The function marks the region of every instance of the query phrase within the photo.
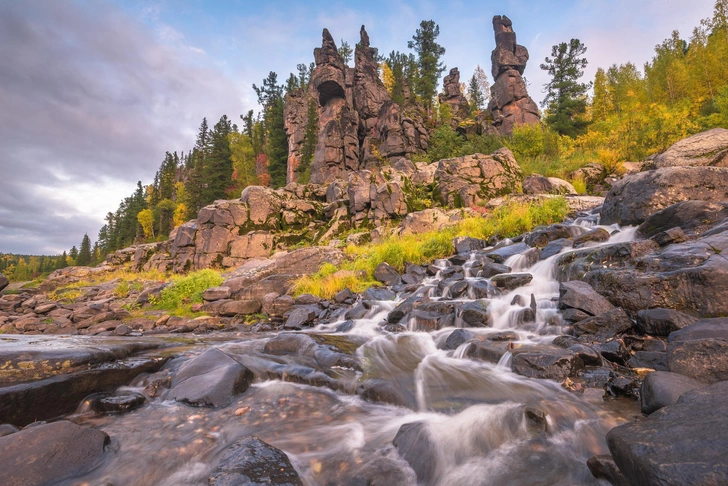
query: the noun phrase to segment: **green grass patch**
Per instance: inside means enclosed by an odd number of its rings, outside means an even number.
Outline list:
[[[358,246],[349,245],[345,251],[351,259],[338,267],[328,263],[323,265],[318,273],[298,279],[294,289],[295,295],[312,294],[329,300],[338,292],[346,288],[356,292],[360,292],[371,286],[380,285],[373,277],[374,271],[379,264],[386,262],[400,272],[404,271],[406,263],[427,264],[437,259],[449,257],[454,253],[453,238],[463,236],[486,239],[494,235],[502,237],[515,237],[536,227],[562,221],[568,213],[568,205],[564,198],[556,197],[533,203],[515,203],[507,204],[494,210],[482,217],[470,217],[440,230],[415,235],[393,236],[382,242]]]
[[[224,281],[219,272],[211,269],[205,269],[200,271],[192,272],[185,276],[177,276],[172,278],[172,284],[164,289],[157,298],[152,299],[152,304],[156,309],[168,311],[177,315],[192,315],[191,304],[203,303],[202,294],[207,288],[218,286]]]

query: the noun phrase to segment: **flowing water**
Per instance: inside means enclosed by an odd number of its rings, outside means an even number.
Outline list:
[[[423,421],[431,439],[428,455],[419,457],[433,485],[558,485],[605,484],[593,478],[584,463],[591,455],[607,453],[605,433],[638,411],[636,404],[628,400],[603,400],[601,390],[588,390],[582,394],[570,393],[554,381],[525,378],[510,371],[510,352],[496,364],[465,358],[465,345],[450,351],[441,348],[453,327],[428,333],[411,331],[394,334],[383,333],[379,325],[403,297],[393,301],[377,303],[340,338],[356,345],[363,371],[336,369],[338,390],[261,378],[269,375],[271,357],[262,354],[262,346],[270,336],[252,336],[242,340],[191,345],[181,353],[185,359],[214,344],[256,372],[260,379],[229,406],[222,409],[195,408],[159,397],[129,414],[99,416],[80,408],[73,420],[103,429],[112,437],[112,449],[104,464],[87,477],[64,484],[163,485],[204,485],[224,450],[237,439],[252,434],[286,452],[306,485],[371,484],[416,485],[416,476],[391,444],[401,425]],[[556,255],[529,266],[528,258],[517,254],[505,262],[516,272],[530,272],[534,278],[529,284],[489,300],[488,313],[493,327],[468,329],[477,335],[512,330],[518,337],[512,344],[549,343],[560,331],[557,316],[558,283],[554,277]],[[360,378],[380,379],[394,385],[410,406],[406,407],[368,402],[353,393]],[[448,288],[439,289],[440,275],[424,280],[419,292],[428,294],[432,300],[448,300]],[[516,294],[536,300],[535,322],[521,323],[518,315],[530,305],[511,305]],[[524,412],[528,408],[544,412],[546,424],[536,431]],[[635,230],[628,228],[614,234],[608,243],[631,240]],[[312,328],[310,334],[330,334],[341,322]],[[470,269],[473,259],[464,265],[467,280],[483,279]],[[141,390],[150,379],[141,377],[129,389]],[[594,221],[576,220],[586,230],[594,228]],[[275,357],[277,365],[288,363],[284,357]],[[450,262],[440,261],[436,264],[444,270]]]

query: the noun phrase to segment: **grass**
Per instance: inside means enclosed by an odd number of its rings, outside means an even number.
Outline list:
[[[572,154],[567,156],[548,156],[543,154],[533,157],[522,156],[517,158],[518,163],[522,170],[524,175],[539,174],[548,177],[556,177],[567,180],[570,173],[592,162],[599,162],[599,158],[598,154],[588,151],[574,150]]]
[[[513,237],[531,230],[537,226],[562,221],[568,213],[568,205],[562,197],[556,197],[533,203],[511,203],[496,209],[483,217],[471,217],[439,230],[420,234],[391,237],[380,243],[357,246],[350,245],[345,250],[350,259],[339,267],[327,263],[315,274],[303,277],[296,281],[294,290],[295,295],[310,294],[329,299],[346,287],[357,293],[378,284],[373,277],[374,271],[379,264],[386,262],[400,272],[404,271],[406,263],[427,264],[436,259],[450,257],[454,252],[452,239],[459,236],[466,236],[483,239],[496,235],[503,237]]]
[[[192,272],[185,276],[178,276],[172,277],[172,284],[161,291],[159,297],[151,299],[151,302],[156,309],[172,312],[178,315],[191,315],[196,314],[191,311],[192,304],[203,303],[202,294],[206,289],[220,285],[223,281],[221,274],[217,271],[210,269],[205,269],[196,272]]]

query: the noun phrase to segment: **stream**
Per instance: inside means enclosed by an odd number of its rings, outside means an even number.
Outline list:
[[[449,335],[464,322],[457,315],[453,326],[430,332],[417,331],[414,321],[405,322],[406,332],[384,333],[379,324],[408,296],[400,295],[393,301],[377,301],[364,317],[342,328],[343,319],[305,331],[310,335],[355,346],[362,370],[332,366],[338,387],[313,386],[270,378],[271,363],[292,365],[307,359],[264,355],[261,348],[274,334],[253,335],[226,341],[200,339],[197,343],[178,348],[166,369],[175,369],[182,361],[215,345],[256,373],[255,383],[228,406],[220,409],[196,408],[164,398],[164,392],[139,409],[123,415],[97,415],[82,404],[71,418],[76,423],[102,429],[113,439],[104,463],[89,475],[60,483],[70,485],[205,485],[225,449],[237,439],[252,435],[286,452],[306,485],[418,485],[414,469],[428,477],[426,484],[456,486],[489,485],[607,485],[591,476],[585,461],[593,455],[608,453],[604,434],[640,411],[637,402],[627,399],[604,399],[602,389],[587,388],[581,394],[568,391],[555,381],[529,378],[511,372],[509,351],[496,364],[467,357],[467,341],[454,349],[444,349]],[[504,262],[516,272],[530,273],[534,278],[527,284],[487,299],[490,327],[467,329],[478,337],[510,331],[510,346],[550,343],[561,331],[558,308],[559,284],[555,279],[555,261],[567,250],[533,264],[525,255],[513,255]],[[406,400],[407,407],[367,401],[355,393],[358,382],[365,378],[386,381]],[[418,422],[427,437],[410,450],[411,468],[392,444],[401,426]],[[436,302],[474,302],[472,293],[453,300],[440,272],[424,280],[417,291]],[[591,246],[632,240],[636,229],[609,227],[611,240]],[[473,269],[474,257],[463,265],[464,280],[490,282]],[[128,389],[140,391],[149,384],[152,376],[139,376]],[[586,231],[596,228],[593,218],[574,221]],[[535,302],[535,319],[523,323],[523,312],[532,309],[531,294]],[[434,264],[445,272],[451,262],[441,259]]]

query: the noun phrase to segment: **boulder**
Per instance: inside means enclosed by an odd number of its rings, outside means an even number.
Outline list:
[[[659,308],[649,309],[637,311],[637,327],[642,333],[657,336],[667,336],[674,332],[692,324],[699,319],[673,309]]]
[[[588,243],[595,242],[604,242],[610,239],[610,233],[603,228],[597,228],[574,238],[573,241],[573,248],[580,248]]]
[[[630,486],[620,471],[610,454],[603,454],[605,455],[592,456],[587,462],[587,466],[592,474],[595,478],[605,480],[613,486]]]
[[[654,157],[653,162],[656,169],[679,166],[707,166],[728,167],[728,131],[724,128],[715,128],[683,139],[674,144],[664,152]]]
[[[655,371],[647,375],[642,384],[640,391],[640,400],[642,413],[649,415],[662,408],[676,403],[681,395],[689,391],[704,387],[704,383],[679,374],[663,371]]]
[[[698,380],[709,384],[721,381],[728,380],[728,318],[714,318],[712,319],[703,319],[670,334],[668,341],[667,355],[669,370]]]
[[[301,486],[303,483],[286,454],[282,451],[262,441],[256,437],[246,437],[238,440],[225,450],[216,469],[211,475],[208,482],[210,486],[255,485]]]
[[[443,210],[439,208],[432,208],[414,212],[407,214],[400,224],[398,231],[399,235],[414,234],[418,234],[437,230],[450,223],[450,216]]]
[[[512,356],[512,371],[525,377],[561,380],[572,375],[584,366],[583,361],[573,351],[550,345],[525,345],[511,350]]]
[[[448,336],[444,344],[443,349],[450,350],[454,350],[464,343],[474,338],[475,334],[465,329],[454,329]]]
[[[501,274],[492,277],[491,282],[499,289],[510,291],[529,284],[533,278],[533,275],[526,273],[507,273]]]
[[[501,148],[490,155],[476,154],[439,161],[435,177],[438,182],[437,195],[447,206],[458,208],[474,206],[493,198],[513,193],[521,189],[522,173],[511,151],[506,148]]]
[[[639,225],[646,221],[648,217],[678,202],[692,200],[699,200],[707,202],[719,202],[724,201],[728,192],[728,167],[703,167],[670,167],[629,175],[614,184],[606,196],[601,215],[601,224]]]
[[[632,328],[633,324],[626,312],[620,308],[615,308],[610,310],[602,312],[597,315],[579,321],[573,324],[574,334],[579,337],[583,341],[601,342],[612,338],[627,331]]]
[[[9,284],[10,283],[8,279],[4,275],[0,274],[0,292],[6,288]]]
[[[693,232],[702,229],[706,229],[728,217],[728,202],[712,202],[697,200],[688,200],[674,204],[649,216],[638,228],[639,235],[645,238],[650,238],[662,232],[668,231],[676,227],[680,228],[684,232]]]
[[[212,348],[200,355],[184,363],[173,377],[172,382],[172,387],[167,398],[195,406],[204,406],[221,407],[229,405],[235,396],[246,391],[253,380],[254,374],[247,368],[216,348]]]
[[[583,311],[593,316],[600,315],[614,309],[613,305],[593,289],[588,283],[580,281],[569,281],[560,283],[560,295],[558,307],[561,309],[572,308]]]
[[[486,304],[478,301],[473,302],[467,302],[457,305],[458,316],[467,326],[474,327],[489,327],[489,318]]]
[[[463,354],[465,357],[496,363],[509,351],[509,342],[504,342],[474,339],[470,341],[465,348]]]
[[[522,184],[524,194],[556,194],[560,195],[569,194],[578,194],[573,186],[573,185],[566,181],[561,179],[550,177],[546,177],[536,174],[532,174],[525,177]]]
[[[394,438],[393,443],[398,453],[409,465],[414,470],[419,484],[429,484],[435,477],[438,465],[438,450],[433,435],[426,422],[419,421],[402,425]]]
[[[285,329],[292,330],[299,330],[312,324],[318,313],[316,306],[305,306],[296,308],[291,312],[284,326]]]
[[[397,285],[401,282],[401,278],[398,272],[386,262],[384,262],[379,264],[376,268],[374,272],[374,278],[378,281],[386,285],[391,286]]]
[[[720,382],[713,385],[684,393],[674,405],[669,405],[653,413],[644,420],[628,423],[612,429],[607,435],[607,441],[612,457],[629,484],[650,486],[667,485],[684,486],[702,484],[728,484],[728,458],[725,453],[728,448],[728,382]]]
[[[32,485],[53,484],[86,474],[99,466],[104,457],[106,448],[110,443],[109,436],[100,430],[79,426],[71,422],[63,420],[26,429],[0,438],[0,468],[4,485]]]
[[[358,384],[356,391],[357,394],[366,400],[379,403],[386,403],[394,405],[407,407],[411,405],[396,386],[387,380],[375,379],[367,379]]]

